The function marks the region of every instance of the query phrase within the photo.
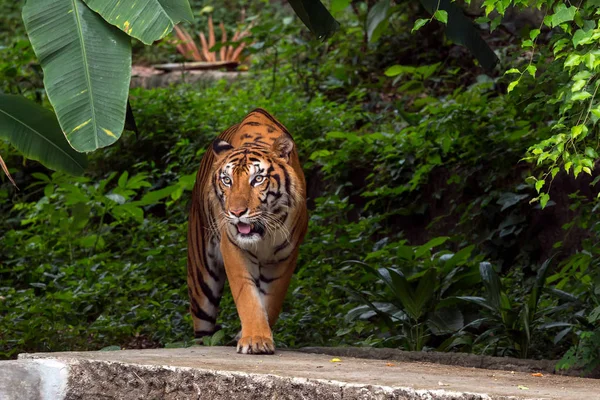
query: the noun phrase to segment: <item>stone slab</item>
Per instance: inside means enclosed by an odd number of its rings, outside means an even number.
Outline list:
[[[240,355],[231,347],[194,347],[183,349],[167,349],[21,354],[18,362],[26,364],[48,359],[63,366],[67,372],[65,396],[51,400],[74,399],[318,399],[346,399],[477,400],[532,399],[571,400],[600,399],[600,380],[554,375],[534,376],[530,373],[481,369],[417,362],[392,362],[385,360],[339,357],[341,362],[332,362],[332,355],[312,354],[280,350],[273,356]],[[0,362],[0,377],[6,368]],[[31,399],[48,400],[44,396]],[[0,384],[0,399],[4,392]]]

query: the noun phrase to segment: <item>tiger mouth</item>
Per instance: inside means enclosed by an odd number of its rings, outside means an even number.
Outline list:
[[[258,224],[254,224],[252,223],[250,224],[242,222],[238,222],[238,223],[234,225],[236,226],[238,234],[243,237],[248,237],[253,235],[254,234],[258,234],[259,236],[263,236],[264,232],[264,230],[262,226]]]

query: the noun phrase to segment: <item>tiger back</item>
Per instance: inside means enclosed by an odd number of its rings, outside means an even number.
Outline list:
[[[263,109],[254,109],[241,122],[221,133],[201,160],[194,187],[188,225],[188,254],[187,277],[190,306],[196,338],[211,335],[217,330],[216,319],[225,281],[227,276],[242,327],[237,345],[237,352],[257,354],[272,354],[275,348],[271,329],[278,318],[296,263],[299,248],[307,229],[306,187],[305,180],[293,139],[285,127]]]

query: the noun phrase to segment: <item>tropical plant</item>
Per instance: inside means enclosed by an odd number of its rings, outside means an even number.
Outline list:
[[[243,30],[237,28],[232,37],[229,43],[227,39],[227,33],[223,22],[220,22],[219,26],[222,34],[221,38],[220,49],[218,51],[210,51],[215,45],[215,35],[213,22],[211,14],[208,18],[208,41],[203,32],[199,32],[200,44],[200,48],[187,30],[181,26],[175,26],[175,31],[180,41],[176,47],[179,53],[188,59],[194,61],[238,63],[242,62],[242,52],[248,43],[242,40],[251,35],[252,23]],[[242,11],[242,15],[240,19],[240,23],[244,23],[246,13]]]
[[[193,16],[187,0],[170,0],[161,3],[157,0],[146,0],[131,7],[128,3],[116,1],[82,0],[70,1],[56,0],[28,0],[23,8],[23,20],[32,45],[44,72],[44,85],[50,101],[54,108],[63,133],[73,148],[81,152],[87,152],[112,144],[119,138],[124,127],[131,69],[131,37],[138,39],[148,45],[167,35],[176,23],[184,19],[191,20]],[[70,82],[67,87],[63,78],[68,70]]]
[[[65,171],[74,175],[81,175],[87,165],[87,156],[76,151],[69,145],[62,132],[54,114],[36,103],[21,96],[4,94],[0,93],[0,137],[9,140],[26,158],[42,161],[50,168]]]
[[[494,52],[482,38],[477,29],[469,18],[465,16],[461,7],[451,0],[420,0],[421,5],[432,17],[427,19],[417,19],[414,24],[413,32],[419,29],[434,19],[446,25],[445,32],[447,37],[455,43],[467,47],[485,69],[491,71],[498,62],[498,58]],[[393,15],[405,12],[406,3],[391,6],[391,0],[379,0],[369,8],[365,21],[367,40],[371,42],[377,41],[387,27]],[[350,0],[338,0],[333,3],[341,3],[337,7],[350,4]]]
[[[50,102],[53,107],[62,132],[70,145],[78,152],[90,152],[113,143],[119,139],[126,125],[126,119],[131,119],[128,97],[131,74],[131,38],[135,38],[148,45],[166,36],[179,21],[186,20],[191,21],[193,17],[188,0],[144,0],[133,5],[116,0],[27,0],[22,11],[26,31],[44,72],[44,85]],[[331,34],[336,27],[335,22],[320,2],[316,0],[326,15],[314,22],[311,16],[307,21],[315,23],[310,29]],[[44,150],[35,155],[42,162],[52,167],[67,171]],[[8,124],[1,120],[0,130],[14,144],[14,124]],[[308,0],[291,1],[297,12],[303,11],[302,20],[307,22],[305,3],[315,3]],[[32,114],[39,112],[28,104],[20,102],[18,113]],[[68,72],[69,81],[67,85],[64,75]],[[54,141],[51,133],[47,139]],[[242,52],[239,47],[231,55],[237,52]]]
[[[431,255],[431,249],[444,243],[448,237],[438,237],[420,246],[409,246],[398,243],[391,244],[368,255],[364,262],[354,261],[347,262],[362,266],[369,275],[385,285],[386,290],[380,292],[349,290],[350,294],[363,304],[349,311],[345,319],[351,321],[357,319],[380,319],[388,332],[388,337],[384,339],[385,344],[398,343],[407,350],[420,351],[426,346],[431,336],[441,336],[453,334],[463,328],[464,324],[463,314],[456,306],[455,296],[469,290],[479,281],[476,264],[470,260],[474,246],[468,246],[455,253],[445,251]],[[392,267],[373,268],[367,262],[373,263],[377,260],[385,260],[392,263]]]
[[[531,344],[535,333],[557,326],[564,323],[554,321],[547,323],[547,317],[558,310],[552,307],[540,308],[540,300],[546,281],[546,277],[552,258],[550,258],[540,266],[535,281],[525,299],[515,298],[511,299],[494,267],[488,262],[481,263],[479,269],[485,292],[484,297],[472,296],[458,296],[457,298],[479,306],[484,316],[479,318],[465,326],[462,331],[472,327],[487,327],[484,332],[478,334],[472,345],[484,343],[483,353],[487,353],[490,349],[492,354],[507,355],[516,355],[522,358],[528,357]]]

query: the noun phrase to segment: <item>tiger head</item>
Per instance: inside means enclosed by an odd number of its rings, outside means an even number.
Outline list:
[[[217,221],[219,227],[223,226],[230,238],[243,247],[255,244],[266,237],[285,236],[289,234],[287,226],[289,217],[293,216],[294,210],[302,201],[302,194],[300,190],[300,182],[290,163],[290,155],[294,147],[293,139],[285,134],[275,140],[272,146],[259,146],[252,144],[244,144],[236,148],[226,141],[218,139],[213,142],[213,151],[216,157],[212,186],[213,193],[220,204],[220,212]]]

